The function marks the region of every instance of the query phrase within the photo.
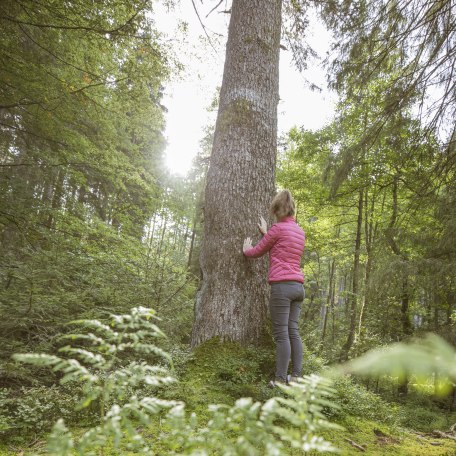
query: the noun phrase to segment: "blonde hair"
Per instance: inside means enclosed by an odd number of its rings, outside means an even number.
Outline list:
[[[275,196],[270,206],[270,212],[271,216],[275,217],[279,220],[285,217],[295,215],[295,203],[291,194],[289,190],[282,190]]]

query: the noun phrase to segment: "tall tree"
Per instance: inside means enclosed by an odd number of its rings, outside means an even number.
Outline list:
[[[241,246],[243,239],[255,230],[258,216],[267,213],[268,206],[274,192],[277,132],[277,106],[279,99],[279,56],[282,0],[234,0],[232,5],[224,70],[214,141],[205,194],[204,221],[204,236],[201,253],[202,284],[197,296],[192,344],[196,345],[215,336],[242,341],[254,341],[259,338],[266,313],[268,296],[266,259],[254,262],[244,258]]]
[[[155,306],[159,302],[169,306],[178,299],[177,290],[184,288],[186,252],[176,252],[174,256],[156,255],[156,238],[143,232],[145,224],[161,206],[163,179],[161,160],[164,143],[164,119],[161,101],[162,88],[170,69],[170,57],[154,26],[151,1],[125,0],[46,2],[5,0],[0,3],[0,27],[4,32],[0,37],[0,316],[0,343],[3,349],[0,358],[8,364],[12,351],[33,350],[37,344],[52,344],[54,335],[60,331],[64,322],[84,315],[90,318],[137,305]],[[11,365],[0,372],[0,383],[7,384],[20,374],[22,384],[36,377]],[[183,215],[177,214],[175,222],[169,217],[166,224],[178,232]],[[162,246],[161,251],[167,253],[171,250]],[[173,241],[164,236],[168,246]]]
[[[438,129],[443,133],[449,144],[454,144],[454,122],[448,123],[448,119],[454,119],[456,112],[456,21],[454,0],[363,0],[343,1],[332,0],[321,3],[322,15],[337,38],[333,45],[337,55],[333,62],[331,77],[334,86],[340,89],[348,78],[353,78],[348,91],[363,96],[370,80],[376,79],[378,71],[393,53],[399,53],[401,61],[394,76],[389,79],[385,94],[385,102],[377,121],[372,126],[372,135],[396,112],[416,101],[424,124],[432,129]]]

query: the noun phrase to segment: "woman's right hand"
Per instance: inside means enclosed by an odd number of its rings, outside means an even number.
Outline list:
[[[261,215],[260,218],[260,223],[258,225],[260,231],[264,236],[267,232],[267,224],[265,220]]]

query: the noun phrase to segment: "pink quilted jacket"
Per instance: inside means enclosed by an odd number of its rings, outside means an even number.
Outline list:
[[[269,265],[269,272],[268,279],[269,283],[287,281],[295,281],[304,283],[304,277],[300,267],[300,262],[305,246],[305,233],[296,223],[294,217],[286,217],[279,222],[273,225],[258,244],[245,252],[244,253],[247,257],[258,258],[270,250]]]

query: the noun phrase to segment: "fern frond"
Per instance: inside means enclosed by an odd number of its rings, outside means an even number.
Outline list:
[[[59,419],[55,424],[50,435],[48,439],[48,445],[47,445],[49,453],[52,454],[62,456],[69,456],[73,455],[74,443],[71,433],[65,425],[63,419]]]
[[[66,346],[59,349],[62,352],[70,355],[74,355],[78,356],[85,362],[96,368],[102,368],[107,362],[105,358],[101,354],[93,353],[87,350],[79,348],[75,348],[68,346]]]
[[[154,354],[160,357],[165,359],[169,362],[172,361],[171,357],[167,352],[162,349],[151,344],[136,343],[132,343],[128,342],[129,343],[122,343],[118,345],[118,351],[124,351],[130,348],[139,353],[148,354]]]
[[[68,323],[71,325],[75,325],[80,326],[84,328],[90,328],[95,330],[102,334],[103,336],[108,337],[108,340],[115,340],[119,335],[119,333],[115,331],[109,326],[97,320],[81,319],[83,320],[75,320]]]
[[[55,366],[61,362],[61,358],[53,355],[41,354],[32,354],[16,354],[12,355],[12,358],[20,362],[30,364],[37,366]]]

